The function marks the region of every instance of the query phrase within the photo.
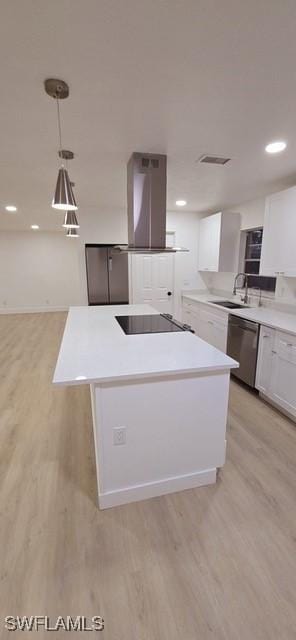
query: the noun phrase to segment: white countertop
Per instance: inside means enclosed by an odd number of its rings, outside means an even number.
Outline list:
[[[166,375],[186,374],[228,370],[239,365],[234,360],[199,338],[190,332],[161,333],[157,334],[126,335],[116,320],[115,315],[126,315],[157,314],[158,312],[149,305],[116,305],[97,307],[70,307],[53,380],[54,385],[63,385],[86,384],[97,382],[101,383],[126,379],[135,379]]]
[[[208,305],[209,307],[229,313],[252,321],[296,335],[296,314],[287,313],[274,309],[262,307],[255,307],[240,309],[230,309],[213,304],[212,301],[217,300],[231,300],[232,297],[227,298],[227,296],[222,297],[208,293],[204,294],[187,294],[183,291],[183,297],[189,300],[203,303]]]

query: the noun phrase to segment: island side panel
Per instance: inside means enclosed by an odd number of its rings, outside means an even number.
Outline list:
[[[227,416],[229,385],[229,372],[188,376],[151,379],[143,381],[115,383],[92,386],[94,426],[95,434],[99,500],[100,507],[105,508],[167,493],[215,482],[216,478],[216,468],[223,466],[225,459],[225,436]],[[114,428],[126,427],[126,443],[114,445]]]
[[[100,412],[101,404],[98,400],[97,396],[99,391],[99,387],[96,388],[96,384],[91,384],[90,387],[91,404],[92,412],[93,429],[95,449],[96,470],[97,480],[98,501],[100,496],[101,491],[100,486],[100,482],[102,482],[102,478],[101,478],[103,470],[101,469],[100,458],[100,451],[98,439],[99,437],[99,430],[100,418],[99,416]]]

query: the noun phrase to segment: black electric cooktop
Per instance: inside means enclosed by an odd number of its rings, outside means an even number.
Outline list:
[[[173,320],[171,316],[163,314],[157,314],[153,315],[141,315],[119,316],[115,316],[117,321],[126,335],[137,334],[159,333],[182,331],[187,330],[188,328],[175,320]]]

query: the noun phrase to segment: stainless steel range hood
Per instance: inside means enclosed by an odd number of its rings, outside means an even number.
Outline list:
[[[127,198],[128,220],[128,245],[118,245],[115,249],[128,252],[149,253],[189,251],[179,247],[166,247],[166,194],[167,180],[166,176],[167,160],[166,155],[134,152],[127,165]]]

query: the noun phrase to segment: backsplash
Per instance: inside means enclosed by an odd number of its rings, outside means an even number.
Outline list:
[[[280,309],[287,311],[296,312],[296,278],[287,278],[279,276],[277,280],[275,293],[262,292],[262,305]],[[218,295],[218,292],[223,292],[223,295],[232,294],[235,275],[235,273],[223,273],[202,273],[200,274],[206,287],[210,290]],[[254,301],[258,300],[258,294],[255,290],[250,290],[250,296]]]

